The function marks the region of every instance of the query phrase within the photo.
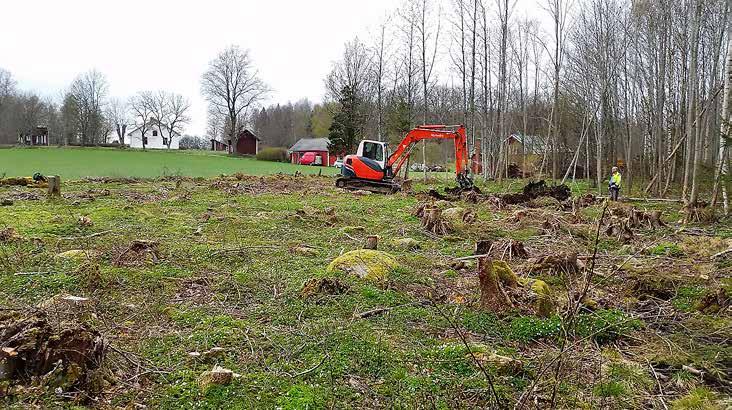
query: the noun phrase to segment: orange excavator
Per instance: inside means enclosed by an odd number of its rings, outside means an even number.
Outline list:
[[[411,130],[399,144],[396,150],[390,155],[386,142],[366,140],[360,142],[356,155],[349,155],[345,157],[341,170],[341,175],[336,182],[336,187],[355,190],[360,189],[383,193],[394,193],[400,190],[401,186],[394,178],[406,161],[415,145],[418,141],[430,139],[454,140],[456,159],[456,179],[461,189],[469,189],[473,187],[473,182],[470,176],[466,142],[466,133],[464,125],[422,125]]]

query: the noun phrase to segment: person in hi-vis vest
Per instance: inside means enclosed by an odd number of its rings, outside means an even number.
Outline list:
[[[622,177],[619,172],[617,167],[612,167],[612,174],[609,181],[609,188],[610,200],[617,201],[618,199],[621,186]]]

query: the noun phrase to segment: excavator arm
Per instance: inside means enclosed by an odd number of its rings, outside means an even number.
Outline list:
[[[472,181],[469,176],[468,159],[466,140],[466,131],[463,125],[456,126],[438,125],[424,125],[411,130],[400,143],[397,148],[387,161],[387,166],[391,167],[393,175],[397,175],[409,156],[412,146],[419,141],[429,139],[446,139],[454,141],[456,161],[456,172],[457,180],[462,188],[468,188],[472,186]]]

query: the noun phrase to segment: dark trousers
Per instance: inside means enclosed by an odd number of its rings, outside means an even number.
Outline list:
[[[613,201],[618,201],[618,200],[620,189],[619,187],[610,187],[609,190],[610,196],[610,200]]]

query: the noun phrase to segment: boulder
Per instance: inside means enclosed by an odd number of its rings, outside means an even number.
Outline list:
[[[467,211],[465,208],[457,207],[451,207],[453,208],[448,208],[442,211],[442,217],[454,223],[463,223],[463,218]]]
[[[84,250],[74,249],[70,250],[57,254],[57,257],[64,259],[73,260],[80,260],[86,258],[86,253]]]
[[[216,365],[211,371],[207,371],[202,373],[199,378],[198,382],[201,389],[205,391],[210,387],[216,385],[226,385],[230,384],[233,379],[235,375],[233,371]]]
[[[496,274],[501,282],[504,287],[514,288],[518,286],[518,280],[516,275],[505,261],[497,260],[493,260],[493,269]]]
[[[391,255],[383,251],[363,249],[359,249],[345,253],[332,261],[327,268],[327,273],[343,272],[348,274],[352,274],[365,279],[379,282],[386,280],[389,273],[398,266],[396,259]]]
[[[399,238],[392,241],[394,247],[405,250],[413,250],[420,249],[421,247],[420,243],[416,240],[412,238]]]
[[[522,285],[530,289],[534,297],[533,308],[537,316],[544,317],[550,317],[555,311],[556,307],[556,303],[551,291],[551,289],[547,283],[539,279],[532,279],[529,278],[520,280]]]
[[[315,248],[305,245],[301,245],[303,246],[297,246],[291,249],[291,251],[297,254],[304,256],[317,256],[319,251]]]

